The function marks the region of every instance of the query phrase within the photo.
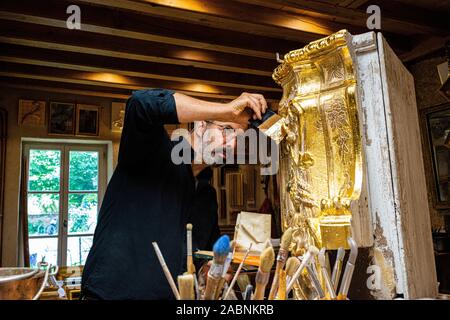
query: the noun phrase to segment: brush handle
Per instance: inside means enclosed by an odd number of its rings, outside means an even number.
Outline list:
[[[311,255],[308,250],[308,252],[305,255],[300,265],[297,270],[291,278],[291,281],[290,281],[286,290],[286,291],[287,296],[290,292],[297,279],[298,279],[302,271],[309,262],[310,258],[311,260]]]
[[[255,292],[253,298],[253,300],[264,300],[264,295],[266,286],[265,284],[257,283],[256,286]]]
[[[178,279],[178,285],[180,296],[180,300],[195,300],[194,287],[194,279],[192,275],[190,275],[192,281],[188,281],[187,279],[183,278],[185,276],[179,276]]]
[[[264,300],[264,295],[266,286],[269,280],[270,273],[266,273],[261,271],[262,270],[258,270],[255,281],[256,282],[256,286],[254,295],[253,300]]]
[[[193,257],[188,255],[187,258],[187,273],[192,274],[196,273],[195,272],[195,265],[193,263]]]
[[[225,278],[221,278],[217,287],[215,295],[214,300],[218,300],[219,298],[225,283]]]
[[[157,243],[153,242],[154,249],[161,266],[168,282],[172,290],[174,295],[177,300],[180,300],[180,296],[175,283],[168,268],[164,259]]]
[[[281,269],[279,275],[279,287],[277,291],[276,300],[286,300],[286,273],[285,271]]]
[[[342,261],[340,260],[336,260],[333,270],[332,275],[331,281],[332,281],[334,291],[337,292],[338,288],[339,281],[342,269]]]
[[[282,261],[277,261],[275,273],[273,281],[271,287],[269,295],[268,300],[274,300],[276,295],[279,283],[279,274],[281,269],[283,268],[284,264]]]
[[[343,276],[341,286],[339,291],[339,295],[344,296],[346,297],[348,293],[352,277],[355,266],[356,265],[350,264],[352,263],[347,262],[346,268]]]
[[[328,291],[330,295],[330,298],[334,300],[335,298],[336,300],[336,294],[334,290],[333,285],[330,279],[327,268],[325,267],[321,267],[323,277]]]
[[[214,277],[209,274],[208,275],[205,291],[204,296],[204,300],[212,300],[215,298],[216,292],[222,278],[220,277]]]
[[[226,299],[232,290],[237,279],[243,266],[245,261],[248,256],[249,253],[252,246],[252,243],[251,243],[242,260],[227,290],[223,297],[223,300],[227,300]]]
[[[318,294],[321,299],[325,297],[325,294],[322,288],[319,280],[316,273],[310,264],[306,266],[307,270],[311,280]]]

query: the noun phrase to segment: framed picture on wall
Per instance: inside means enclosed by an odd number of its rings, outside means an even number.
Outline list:
[[[119,102],[112,102],[111,111],[111,128],[112,132],[121,132],[123,127],[125,114],[125,103]]]
[[[46,108],[45,110],[46,103],[45,101],[27,100],[19,99],[18,118],[18,126],[28,126],[41,127],[45,126],[45,118]]]
[[[98,106],[78,104],[77,107],[77,120],[76,135],[89,136],[99,136],[99,108]]]
[[[75,104],[71,103],[51,102],[49,107],[48,126],[48,134],[53,135],[74,135],[75,131]]]
[[[433,205],[436,210],[446,210],[450,209],[450,103],[445,104],[429,108],[421,111],[422,119],[422,127],[425,134],[424,140],[425,146],[425,168],[429,185],[431,188],[430,192],[433,200]]]

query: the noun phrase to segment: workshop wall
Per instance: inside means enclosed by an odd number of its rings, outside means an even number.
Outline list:
[[[112,144],[112,166],[108,164],[110,168],[114,168],[117,162],[117,156],[120,138],[120,133],[111,131],[111,105],[112,99],[43,92],[14,89],[0,90],[0,106],[8,111],[7,145],[6,154],[5,186],[4,203],[3,234],[0,233],[0,238],[2,241],[1,260],[2,266],[14,266],[18,264],[18,238],[19,216],[19,187],[21,168],[21,154],[22,138],[58,139],[62,142],[76,142],[83,143],[95,141]],[[40,127],[23,127],[18,125],[18,111],[19,99],[36,100],[46,101],[48,107],[50,101],[76,103],[100,106],[99,137],[56,136],[47,134],[47,125]],[[111,159],[111,155],[108,155],[108,159]]]
[[[429,108],[445,103],[447,100],[439,91],[441,84],[437,68],[437,65],[446,61],[447,59],[444,52],[436,54],[413,62],[408,64],[408,68],[414,77],[418,112],[420,117],[420,112]],[[434,188],[435,186],[432,181],[432,163],[427,163],[428,159],[425,154],[431,151],[423,147],[424,158],[427,181],[428,194],[431,223],[433,229],[437,229],[444,228],[446,223],[445,220],[444,212],[436,210],[434,207],[430,192],[430,188]],[[421,131],[426,130],[426,128],[421,127]],[[422,132],[422,137],[424,133]]]

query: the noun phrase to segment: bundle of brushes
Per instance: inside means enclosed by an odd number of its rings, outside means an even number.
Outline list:
[[[352,238],[347,239],[351,249],[341,280],[345,250],[341,247],[337,252],[337,257],[331,274],[327,253],[325,249],[319,250],[311,245],[303,256],[289,256],[289,246],[292,240],[293,229],[287,229],[282,237],[279,251],[276,258],[276,267],[272,282],[269,288],[271,272],[275,262],[275,253],[273,248],[269,243],[261,254],[259,266],[255,280],[255,286],[248,283],[242,293],[243,300],[264,300],[267,296],[268,300],[287,300],[291,291],[295,289],[294,298],[303,300],[319,298],[319,299],[346,300],[349,289],[358,251],[357,245]],[[192,259],[192,225],[187,224],[187,272],[177,277],[178,289],[167,267],[157,244],[153,243],[157,256],[176,299],[180,300],[198,300],[237,299],[233,289],[250,250],[250,246],[230,282],[225,281],[232,258],[231,250],[232,244],[227,235],[220,237],[213,246],[213,260],[203,282],[201,276],[197,282],[197,277]],[[201,289],[198,282],[205,283]]]
[[[230,251],[230,241],[228,236],[224,235],[217,240],[213,247],[213,253],[214,255],[212,264],[208,273],[204,297],[205,300],[213,300],[217,298],[221,291],[223,287],[223,281],[224,273],[226,273],[225,264],[226,259]]]

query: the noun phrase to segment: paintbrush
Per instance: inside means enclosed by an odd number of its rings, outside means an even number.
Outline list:
[[[251,249],[252,245],[252,243],[250,243],[250,244],[244,256],[244,257],[239,265],[237,270],[230,284],[228,289],[224,295],[222,300],[226,300],[228,296],[233,288],[235,283],[236,282],[241,270],[248,255]]]
[[[293,228],[288,228],[283,234],[281,239],[280,248],[278,252],[277,258],[276,269],[274,277],[269,295],[268,300],[272,300],[275,298],[278,287],[279,275],[280,272],[284,267],[289,252],[288,249],[292,239]]]
[[[279,277],[279,286],[277,292],[276,300],[286,300],[286,271],[285,271],[282,269],[280,269],[278,279]]]
[[[274,263],[275,258],[275,254],[272,245],[264,250],[261,254],[260,259],[260,266],[259,266],[255,281],[256,285],[255,292],[253,300],[263,300],[266,286],[269,280],[270,271]]]
[[[194,276],[191,274],[186,274],[184,275],[179,275],[177,279],[178,279],[178,285],[180,296],[180,300],[195,300],[194,289]]]
[[[319,279],[317,271],[314,267],[315,265],[314,257],[312,257],[310,263],[306,264],[306,268],[308,272],[308,275],[320,298],[323,299],[325,296],[324,290],[323,290],[320,282]]]
[[[192,253],[192,228],[194,227],[190,223],[186,225],[187,233],[186,232],[187,240],[187,273],[192,274],[196,273],[195,272],[195,267],[193,262]]]
[[[349,237],[348,239],[348,243],[350,247],[350,253],[342,279],[341,285],[339,291],[338,299],[343,300],[347,299],[347,296],[352,277],[358,252],[358,248],[356,243],[353,238]]]
[[[278,144],[283,140],[286,135],[282,127],[285,120],[280,116],[270,109],[266,109],[268,110],[263,114],[261,120],[257,119],[250,119],[249,123],[251,128],[252,127],[259,130],[265,135],[276,142]]]
[[[286,291],[287,296],[290,292],[293,286],[300,275],[305,266],[309,265],[309,263],[311,259],[312,258],[319,253],[319,250],[314,246],[309,246],[308,251],[304,254],[303,259],[299,267],[295,273],[291,278],[291,281],[290,281],[286,290]]]
[[[286,265],[286,269],[285,267],[287,278],[287,283],[291,282],[290,281],[290,280],[297,270],[300,265],[300,260],[295,257],[289,257],[287,260]]]
[[[243,294],[243,300],[250,300],[252,299],[253,287],[251,284],[248,284],[246,287],[246,288]]]
[[[230,241],[228,236],[224,235],[217,240],[213,247],[214,258],[212,264],[208,273],[206,287],[204,297],[205,300],[213,300],[216,296],[217,290],[222,290],[219,287],[224,271],[224,267],[225,261],[230,251]]]
[[[156,242],[152,242],[155,252],[162,268],[168,282],[176,299],[178,300],[180,299],[180,295],[178,291],[175,283],[168,268],[157,243]]]
[[[318,256],[319,262],[321,269],[323,278],[325,282],[325,284],[331,299],[336,299],[336,294],[333,287],[326,265],[326,259],[325,255],[327,250],[323,247],[320,251]]]
[[[336,293],[338,289],[338,287],[339,281],[342,270],[343,261],[345,254],[345,250],[343,247],[339,247],[337,251],[337,254],[335,263],[333,267],[332,277],[331,280],[333,284],[333,288]]]

